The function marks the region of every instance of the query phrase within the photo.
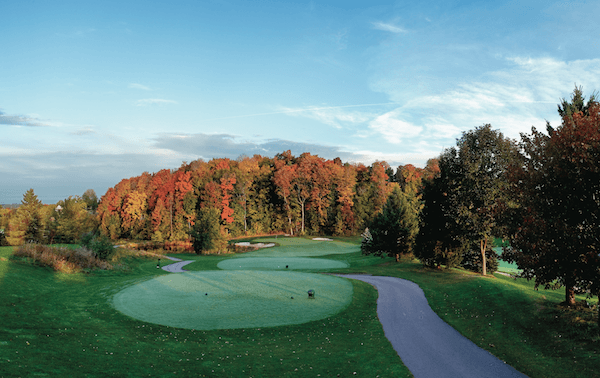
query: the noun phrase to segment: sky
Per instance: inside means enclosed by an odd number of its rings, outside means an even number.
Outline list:
[[[0,2],[0,204],[18,203],[30,187],[44,203],[53,203],[92,188],[99,197],[122,179],[167,168],[175,169],[192,160],[260,155],[271,157],[289,149],[296,156],[306,152],[328,159],[340,157],[342,161],[369,164],[375,161],[421,166],[455,143],[462,133],[488,123],[508,137],[517,139],[533,127],[544,130],[546,121],[559,125],[557,105],[563,97],[569,99],[576,85],[582,87],[586,97],[600,88],[600,1],[350,1],[81,1],[42,1],[8,0]]]

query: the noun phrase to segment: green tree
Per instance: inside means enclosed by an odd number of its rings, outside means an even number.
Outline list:
[[[96,224],[95,217],[87,211],[88,205],[82,198],[70,196],[67,199],[59,201],[49,214],[49,218],[47,227],[48,233],[48,242],[74,243],[80,238],[82,234],[92,231],[96,228]]]
[[[206,252],[219,252],[225,247],[225,241],[220,230],[220,217],[221,213],[218,208],[203,207],[198,210],[196,221],[190,233],[193,239],[193,246],[194,250],[198,255]]]
[[[21,203],[9,225],[9,236],[7,239],[11,245],[19,245],[25,242],[42,242],[44,237],[43,234],[44,232],[41,215],[42,203],[35,194],[33,189],[29,189],[23,196]]]
[[[95,212],[98,207],[99,202],[98,199],[97,195],[93,189],[88,189],[83,193],[82,197],[81,197],[86,204],[87,208],[87,210],[94,212]]]
[[[361,246],[362,253],[366,255],[372,255],[381,256],[385,255],[394,256],[398,262],[401,255],[412,252],[415,237],[418,232],[418,209],[413,198],[396,186],[391,193],[383,207],[382,212],[377,215],[371,222],[368,228],[363,235],[363,240]]]
[[[476,242],[479,248],[481,269],[483,275],[487,274],[486,253],[489,248],[489,242],[498,226],[498,212],[500,200],[509,192],[506,174],[509,163],[513,160],[516,153],[516,145],[514,141],[504,137],[502,133],[492,129],[491,125],[487,124],[465,133],[457,142],[457,147],[448,149],[440,161],[440,169],[450,171],[447,175],[450,179],[447,193],[451,205],[455,211],[455,219],[460,228],[463,235],[471,242]]]
[[[593,95],[585,105],[580,90],[576,87],[570,103],[563,102],[559,109],[563,122],[556,130],[548,125],[549,136],[533,128],[531,135],[522,135],[521,146],[521,162],[511,166],[509,177],[514,196],[518,201],[519,207],[507,207],[507,219],[510,247],[505,250],[503,258],[517,263],[524,277],[535,280],[536,286],[542,285],[547,288],[565,287],[565,304],[574,305],[576,288],[585,289],[598,295],[600,291],[600,241],[598,237],[600,226],[600,106]]]
[[[453,172],[445,167],[446,159],[443,154],[440,159],[444,168],[439,174],[424,182],[422,194],[424,203],[424,207],[421,213],[419,233],[416,239],[415,255],[424,265],[432,267],[444,265],[448,268],[456,266],[461,263],[464,253],[468,247],[468,242],[456,222],[456,212],[449,199],[450,184],[456,180],[452,177]]]

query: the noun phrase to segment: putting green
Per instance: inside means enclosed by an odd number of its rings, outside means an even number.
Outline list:
[[[345,268],[349,266],[347,263],[340,261],[325,259],[294,257],[289,258],[273,257],[252,257],[250,258],[237,258],[225,260],[218,263],[218,268],[226,270],[276,270],[323,269],[332,269]]]
[[[354,244],[338,241],[318,241],[297,237],[280,237],[276,238],[263,238],[255,240],[254,242],[269,243],[278,243],[279,247],[266,248],[255,251],[243,253],[245,257],[302,257],[321,256],[333,254],[342,254],[360,252],[360,246]]]
[[[113,298],[113,304],[118,311],[137,319],[152,323],[175,327],[202,330],[266,327],[303,323],[324,318],[338,313],[349,305],[352,297],[353,289],[349,280],[334,276],[286,271],[241,271],[214,271],[192,272],[164,275],[129,287],[116,294]],[[315,299],[309,299],[306,292],[310,289],[315,290]]]

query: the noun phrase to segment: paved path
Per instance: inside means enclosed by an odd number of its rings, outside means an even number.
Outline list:
[[[194,262],[194,260],[190,260],[182,261],[181,259],[167,256],[164,256],[164,258],[174,261],[176,261],[175,263],[163,266],[162,269],[169,272],[174,273],[179,273],[184,272],[186,271],[181,268],[184,266],[193,262]]]
[[[386,335],[404,363],[416,378],[444,378],[449,377],[466,378],[527,377],[486,351],[480,348],[438,317],[430,307],[422,290],[413,282],[398,278],[360,275],[338,275],[342,277],[360,280],[371,284],[376,287],[379,293],[377,304],[377,313]]]

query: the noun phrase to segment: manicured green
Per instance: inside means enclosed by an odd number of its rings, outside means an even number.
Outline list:
[[[129,267],[114,271],[67,275],[55,273],[51,270],[9,260],[11,248],[0,248],[0,377],[34,376],[87,376],[94,377],[117,376],[164,376],[169,375],[203,377],[332,377],[339,376],[390,377],[407,377],[411,376],[385,337],[376,314],[377,293],[370,285],[360,282],[352,282],[353,292],[351,305],[337,315],[298,325],[208,331],[177,328],[143,322],[124,315],[111,305],[112,297],[124,288],[157,277],[173,275],[156,268],[156,260],[132,260],[122,264]],[[181,258],[195,258],[198,262],[190,264],[199,270],[216,268],[218,262],[231,256],[176,255]]]
[[[171,277],[170,273],[156,269],[156,260],[129,260],[116,271],[68,275],[10,260],[11,247],[0,247],[0,376],[130,376],[159,376],[163,375],[229,377],[318,377],[341,376],[400,377],[411,376],[385,337],[376,315],[377,292],[367,283],[351,281],[353,288],[352,302],[345,310],[327,318],[298,325],[208,331],[177,328],[147,323],[124,315],[111,305],[112,297],[125,288],[158,277]],[[556,307],[564,298],[564,291],[533,290],[533,282],[497,275],[486,277],[460,270],[431,270],[409,260],[397,264],[391,258],[365,257],[358,252],[360,238],[343,238],[344,242],[352,244],[356,252],[332,254],[324,258],[348,263],[350,268],[333,270],[340,272],[395,276],[415,281],[423,289],[432,308],[447,322],[479,345],[531,377],[598,377],[600,340],[595,322],[596,313],[586,309],[564,311]],[[197,260],[184,268],[196,272],[219,270],[218,263],[249,254],[202,256],[189,254],[176,257]]]
[[[188,272],[158,277],[129,287],[114,295],[113,303],[118,310],[127,315],[147,322],[182,328],[201,330],[269,327],[294,324],[300,324],[333,316],[348,306],[352,298],[352,284],[347,280],[336,276],[284,271],[265,271],[232,270],[222,271]],[[307,292],[311,289],[316,290],[316,297],[309,300]]]
[[[223,260],[217,264],[218,268],[229,270],[316,270],[340,269],[349,267],[349,264],[338,260],[295,257],[244,257],[240,258]]]
[[[513,275],[517,275],[523,271],[519,269],[516,263],[509,263],[505,261],[498,259],[498,271],[500,272],[507,273]],[[500,255],[502,252],[502,248],[500,247],[494,247],[493,249],[496,254]]]

